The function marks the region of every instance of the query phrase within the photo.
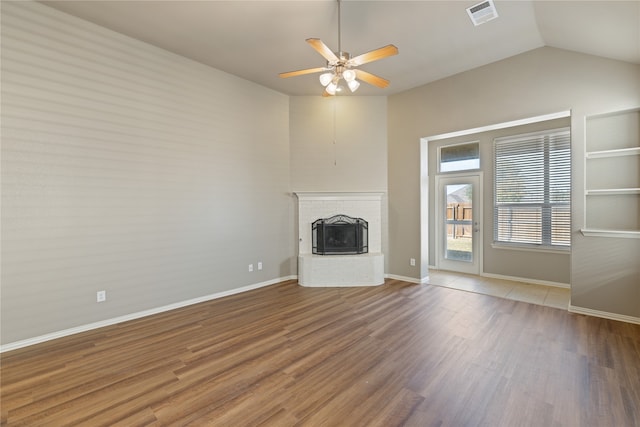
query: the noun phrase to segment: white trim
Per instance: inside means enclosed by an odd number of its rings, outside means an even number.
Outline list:
[[[291,275],[234,289],[228,290],[163,306],[121,316],[71,328],[27,339],[6,344],[0,346],[0,353],[18,349],[71,335],[96,329],[144,317],[169,311],[187,306],[220,298],[264,287],[289,280],[297,279],[297,275]]]
[[[640,324],[640,317],[637,317],[608,312],[580,307],[569,304],[568,309],[569,312],[577,314],[582,314],[597,317],[613,320],[636,324]]]
[[[543,253],[563,254],[567,255],[571,255],[571,248],[565,248],[567,249],[541,246],[540,247],[534,246],[527,246],[524,244],[518,244],[498,243],[494,242],[490,245],[493,249],[506,250],[525,251],[529,251]]]
[[[640,231],[621,230],[605,229],[597,229],[583,228],[579,230],[584,236],[589,237],[602,237],[625,238],[640,238]]]
[[[483,187],[484,176],[483,171],[479,170],[473,171],[463,171],[453,174],[439,174],[435,175],[435,201],[434,205],[435,213],[435,237],[436,241],[435,248],[436,255],[435,256],[437,268],[461,273],[479,275],[483,268],[483,239],[484,233],[483,226],[484,222],[483,217],[483,206],[484,202]],[[442,181],[456,181],[465,179],[471,180],[472,185],[476,186],[472,201],[473,211],[473,220],[472,231],[478,235],[473,237],[473,262],[468,263],[444,259],[444,237],[442,227],[444,225],[443,210],[443,195],[441,191],[440,185]]]
[[[402,276],[391,274],[385,274],[385,278],[396,280],[399,280],[411,283],[420,284],[427,284],[429,280],[429,276],[423,277],[422,279],[418,279],[410,277]]]
[[[569,110],[524,119],[516,120],[485,126],[441,134],[422,138],[423,139],[429,142],[437,140],[469,135],[471,134],[489,131],[529,124],[562,118],[571,117],[571,111]]]
[[[419,233],[419,245],[420,250],[419,257],[419,274],[426,282],[428,279],[429,271],[428,266],[425,271],[425,264],[428,264],[430,256],[429,247],[430,236],[429,231],[429,189],[430,183],[428,166],[429,162],[428,149],[428,142],[421,140],[419,148],[420,152],[420,183],[419,187],[420,192]]]
[[[542,280],[526,278],[511,276],[489,273],[484,273],[484,272],[479,275],[485,277],[503,280],[507,280],[521,282],[527,284],[533,284],[559,288],[570,289],[570,283],[565,283],[557,282]]]
[[[640,147],[634,147],[628,148],[605,150],[588,152],[586,154],[586,159],[608,158],[613,157],[622,157],[627,156],[640,155]]]
[[[381,192],[293,192],[297,196],[299,200],[364,200],[380,201],[385,193]]]
[[[627,114],[636,112],[640,111],[640,108],[636,107],[632,107],[628,109],[610,111],[599,113],[598,113],[591,115],[585,117],[587,118],[603,118],[615,116],[623,114]]]
[[[585,196],[598,195],[629,195],[640,194],[640,188],[618,188],[616,189],[613,188],[609,189],[593,189],[585,190]]]

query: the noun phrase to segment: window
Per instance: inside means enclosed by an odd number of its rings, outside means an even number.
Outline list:
[[[440,172],[448,172],[475,169],[479,169],[479,142],[472,142],[470,143],[466,143],[441,147],[439,151],[439,158]]]
[[[498,244],[510,244],[544,248],[570,248],[570,132],[568,128],[494,139],[494,172],[494,242]]]

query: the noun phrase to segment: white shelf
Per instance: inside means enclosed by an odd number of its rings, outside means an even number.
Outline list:
[[[598,189],[586,190],[585,193],[586,196],[601,195],[631,195],[640,194],[640,188],[619,188],[617,189]]]
[[[640,108],[587,117],[585,123],[585,145],[586,151],[584,157],[585,184],[584,191],[584,228],[579,229],[584,236],[593,237],[623,238],[640,239],[640,181],[638,173],[640,150],[640,134],[637,124],[640,117]]]
[[[623,230],[603,229],[596,229],[584,228],[579,230],[584,236],[589,237],[604,237],[627,238],[633,238],[640,239],[640,231]]]
[[[634,148],[615,149],[609,150],[586,152],[586,158],[590,159],[616,157],[640,155],[640,147],[632,147]]]

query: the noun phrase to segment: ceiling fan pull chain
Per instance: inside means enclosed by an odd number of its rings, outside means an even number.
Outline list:
[[[334,97],[333,102],[333,138],[333,142],[334,166],[337,166],[337,126],[336,122],[337,118],[336,109],[337,101],[338,97]]]

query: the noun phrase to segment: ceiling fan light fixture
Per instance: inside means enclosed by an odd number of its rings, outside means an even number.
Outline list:
[[[382,47],[359,55],[353,58],[348,52],[341,51],[341,0],[337,0],[338,6],[338,52],[333,52],[320,38],[309,38],[305,41],[326,60],[326,66],[279,73],[280,78],[285,78],[315,73],[322,73],[319,77],[320,82],[325,89],[323,95],[324,97],[334,95],[338,92],[345,91],[347,86],[354,93],[360,85],[356,78],[367,83],[380,88],[385,88],[389,85],[389,81],[375,75],[362,70],[351,70],[365,64],[398,54],[398,48],[391,44]]]
[[[324,73],[319,76],[319,79],[322,85],[326,87],[332,80],[334,76],[333,73]]]
[[[356,73],[354,70],[348,69],[344,71],[342,75],[346,82],[350,82],[356,79]]]

